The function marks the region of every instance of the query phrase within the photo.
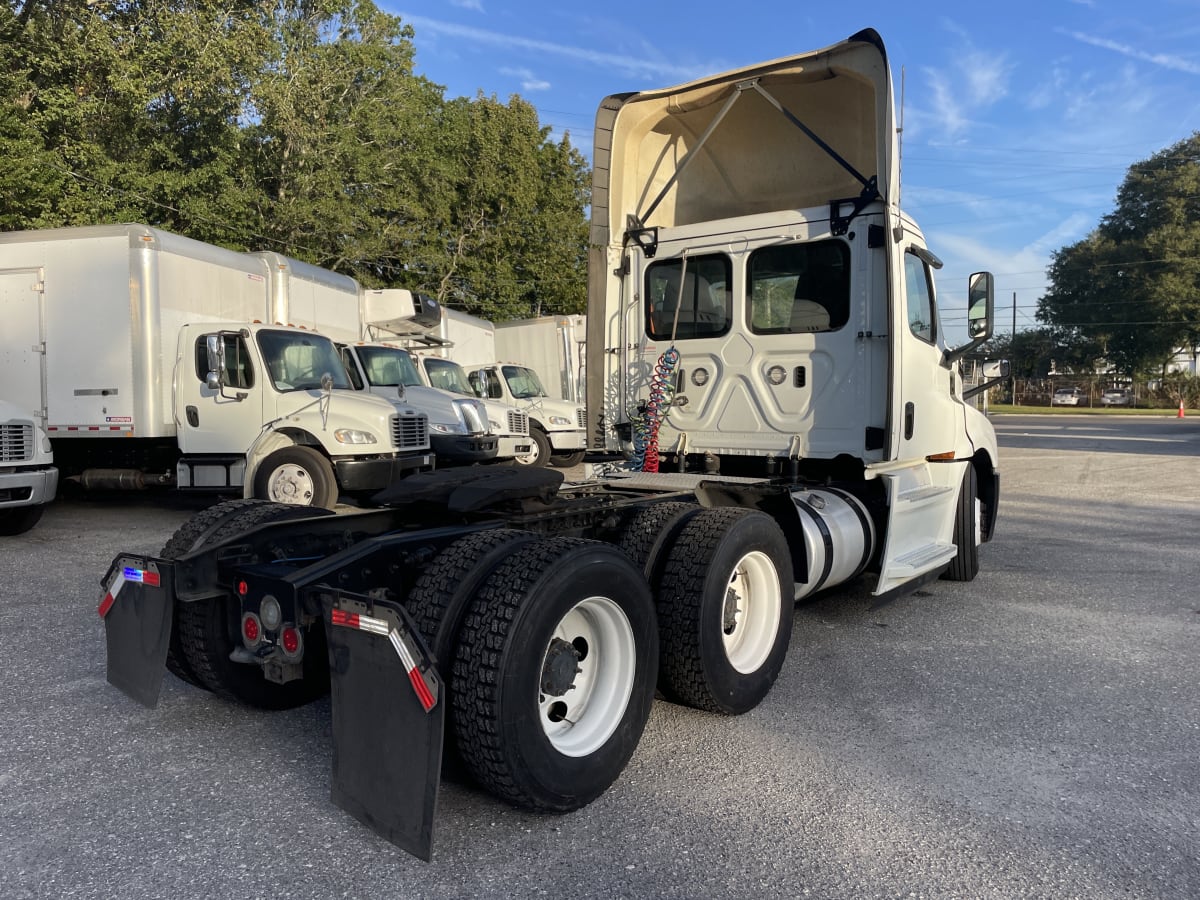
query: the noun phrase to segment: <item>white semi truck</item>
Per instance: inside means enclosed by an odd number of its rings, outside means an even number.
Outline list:
[[[158,556],[119,553],[104,580],[109,680],[143,703],[155,704],[173,634],[179,636],[192,681],[224,697],[262,707],[295,705],[332,683],[333,800],[387,839],[428,859],[444,748],[486,789],[520,808],[562,812],[586,805],[618,778],[640,739],[657,689],[666,700],[721,714],[742,714],[766,700],[789,650],[795,600],[863,576],[882,603],[941,576],[964,582],[977,576],[980,545],[993,536],[999,499],[997,442],[990,424],[964,397],[958,362],[965,348],[945,345],[933,275],[937,263],[914,222],[900,211],[892,85],[882,40],[868,29],[836,45],[666,89],[608,97],[597,114],[588,313],[588,407],[592,447],[640,455],[638,471],[568,485],[554,470],[504,467],[419,474],[377,497],[378,510],[289,520],[292,509],[269,504],[216,508],[185,524]],[[989,337],[994,307],[992,276],[979,272],[968,281],[970,347]]]
[[[32,413],[5,400],[0,400],[0,536],[10,536],[26,532],[40,521],[45,507],[56,495],[58,471],[53,464],[53,451],[47,435]],[[13,323],[28,310],[7,308],[11,296],[6,290],[0,297],[0,322]],[[32,346],[0,349],[0,356],[22,355],[33,350]]]
[[[330,338],[312,330],[274,323],[268,266],[264,258],[230,251],[137,224],[0,233],[0,277],[7,304],[20,309],[20,332],[5,327],[4,346],[35,348],[31,358],[4,354],[0,382],[14,386],[17,401],[42,413],[60,472],[90,488],[138,488],[155,485],[239,494],[301,505],[333,506],[339,493],[366,494],[379,490],[403,474],[432,466],[426,419],[417,411],[353,392]]]

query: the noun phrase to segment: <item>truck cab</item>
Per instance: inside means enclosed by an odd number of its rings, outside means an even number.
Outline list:
[[[536,372],[530,367],[516,363],[495,363],[468,367],[471,387],[479,396],[508,404],[522,410],[529,416],[531,432],[535,445],[535,451],[529,463],[536,465],[572,466],[582,461],[585,452],[586,422],[584,408],[568,401],[551,398]]]
[[[53,454],[48,436],[32,414],[8,401],[0,400],[0,536],[9,536],[23,533],[34,527],[41,518],[44,509],[55,497],[59,472],[53,464]]]
[[[941,266],[914,220],[899,208],[899,162],[890,75],[882,40],[870,29],[828,48],[748,67],[672,88],[608,97],[597,113],[594,181],[587,345],[589,440],[593,448],[624,451],[637,471],[684,470],[743,477],[793,477],[798,482],[836,479],[865,500],[882,534],[877,594],[942,571],[964,541],[954,537],[960,504],[970,507],[972,543],[990,538],[999,492],[995,435],[987,419],[964,400],[958,359],[990,335],[994,293],[989,273],[976,273],[960,288],[968,297],[969,341],[958,348],[947,343],[934,271]]]
[[[432,467],[427,418],[413,407],[354,391],[335,345],[329,338],[297,326],[229,323],[184,324],[179,331],[174,386],[181,456],[177,466],[177,486],[186,489],[242,488],[245,495],[294,504],[332,507],[339,493],[364,494],[379,491],[405,472]]]
[[[529,417],[525,412],[509,404],[478,397],[472,387],[465,371],[457,362],[438,356],[420,354],[413,356],[423,379],[428,386],[460,397],[472,399],[481,404],[486,413],[486,423],[490,433],[496,437],[498,447],[497,458],[510,459],[519,464],[527,464],[536,460],[536,445],[533,439]]]
[[[431,445],[440,465],[468,464],[509,458],[516,449],[515,441],[507,440],[504,455],[500,455],[500,437],[491,430],[487,407],[480,401],[426,385],[411,354],[405,348],[385,343],[338,344],[342,358],[354,387],[391,400],[406,402],[423,411],[429,421]]]

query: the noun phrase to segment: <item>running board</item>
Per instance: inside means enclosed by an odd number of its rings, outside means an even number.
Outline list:
[[[886,486],[888,505],[888,519],[880,565],[880,574],[874,595],[887,594],[944,567],[955,558],[957,548],[952,539],[958,494],[966,461],[960,463],[931,463],[920,459],[909,466],[893,467],[879,473]]]

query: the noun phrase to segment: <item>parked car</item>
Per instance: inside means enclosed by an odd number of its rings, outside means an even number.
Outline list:
[[[1072,388],[1061,388],[1055,391],[1050,402],[1052,406],[1080,406],[1085,404],[1087,397],[1086,393],[1078,387]]]
[[[1101,406],[1132,406],[1132,397],[1130,391],[1123,389],[1110,389],[1103,392],[1098,400]]]

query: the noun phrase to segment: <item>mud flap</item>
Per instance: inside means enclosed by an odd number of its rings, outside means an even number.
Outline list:
[[[107,681],[136,701],[149,708],[156,707],[160,694],[173,620],[174,603],[172,569],[170,562],[151,558],[122,555],[114,560],[102,582],[106,592],[97,610],[105,624],[107,651]]]
[[[395,845],[428,862],[431,858],[433,826],[441,769],[445,719],[444,687],[407,613],[396,603],[334,593],[321,593],[330,658],[333,742],[332,798],[334,803]]]

